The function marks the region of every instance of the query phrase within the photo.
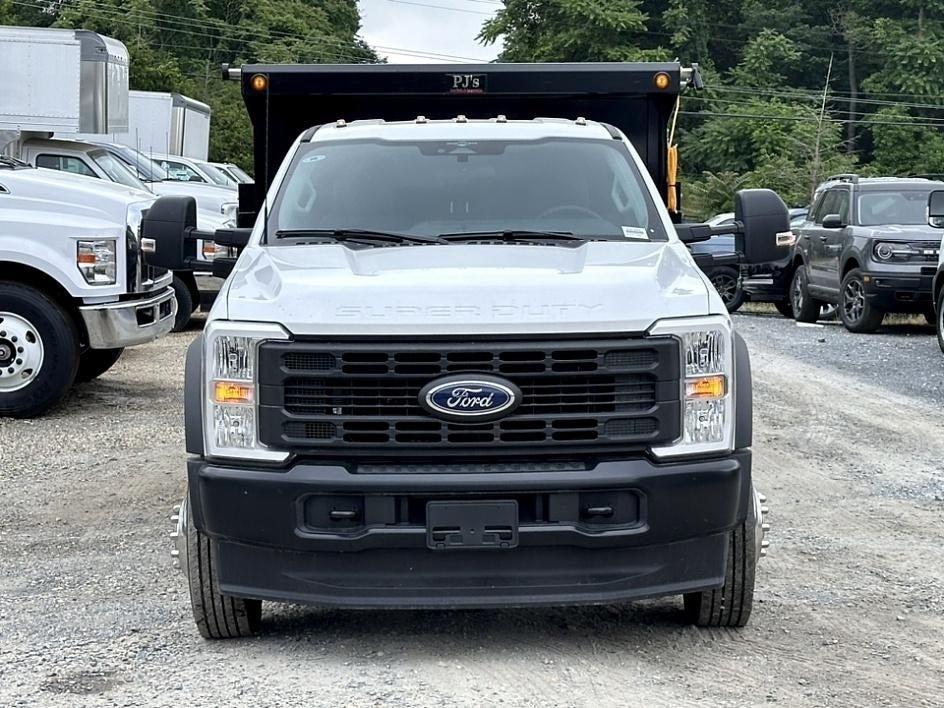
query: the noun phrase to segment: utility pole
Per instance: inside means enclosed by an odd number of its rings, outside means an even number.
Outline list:
[[[833,55],[831,52],[823,93],[814,146],[814,151],[811,178],[811,196],[815,191],[816,187],[819,183],[821,144],[824,124],[826,119],[826,106],[833,62]]]

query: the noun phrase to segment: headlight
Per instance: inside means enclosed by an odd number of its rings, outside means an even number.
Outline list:
[[[653,449],[653,454],[659,457],[730,451],[733,447],[734,429],[734,376],[733,335],[729,321],[721,316],[701,317],[659,321],[649,331],[650,336],[674,336],[680,341],[682,378],[681,392],[682,410],[682,435],[673,445]]]
[[[873,248],[873,253],[876,260],[883,262],[932,262],[937,261],[939,253],[939,246],[934,243],[912,242],[877,242]]]
[[[76,260],[79,269],[87,283],[94,285],[111,285],[117,282],[117,249],[116,240],[112,239],[105,240],[78,240]]]
[[[273,324],[229,322],[210,322],[205,332],[204,366],[205,386],[204,439],[206,453],[211,456],[261,460],[277,462],[288,458],[288,452],[273,450],[258,441],[258,384],[257,357],[259,343],[268,340],[286,340],[290,336],[281,326]]]
[[[230,228],[235,228],[237,224],[238,202],[226,202],[221,205],[220,211],[226,222],[226,226]]]

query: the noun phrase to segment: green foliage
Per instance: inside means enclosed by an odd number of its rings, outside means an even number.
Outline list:
[[[799,0],[777,3],[766,0],[633,0],[629,2],[580,0],[506,0],[498,15],[484,26],[480,39],[487,42],[504,41],[503,61],[587,61],[620,58],[679,57],[682,62],[699,62],[709,89],[702,96],[683,96],[678,129],[686,212],[707,217],[713,212],[731,209],[734,190],[743,187],[772,187],[793,205],[806,204],[818,181],[831,174],[850,171],[874,174],[944,173],[944,94],[944,0]]]
[[[874,114],[876,122],[871,128],[873,147],[873,157],[872,168],[879,174],[899,176],[906,176],[918,174],[944,174],[944,134],[937,128],[914,125],[918,119],[908,113],[905,109],[898,107],[885,107]]]
[[[655,60],[668,57],[667,50],[642,48],[635,39],[646,27],[646,16],[640,9],[640,0],[508,0],[494,18],[485,23],[479,38],[486,43],[492,43],[504,36],[505,43],[500,59],[509,62],[542,61],[546,62]]]

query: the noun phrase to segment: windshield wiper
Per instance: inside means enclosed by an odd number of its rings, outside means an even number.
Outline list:
[[[435,236],[426,236],[365,229],[346,228],[338,229],[292,229],[280,230],[276,232],[276,239],[289,239],[322,238],[326,240],[344,243],[356,243],[365,245],[392,244],[448,244],[445,240]]]
[[[3,155],[0,155],[0,164],[12,167],[32,167],[29,163],[19,159]]]
[[[508,243],[536,241],[554,241],[581,242],[599,240],[595,238],[575,235],[571,232],[508,229],[487,231],[445,233],[438,235],[441,239],[452,242],[496,240]]]

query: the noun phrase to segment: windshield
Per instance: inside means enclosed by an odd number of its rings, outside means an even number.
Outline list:
[[[220,169],[209,163],[202,162],[198,165],[204,173],[208,176],[213,183],[222,186],[232,187],[237,183],[228,176]]]
[[[341,229],[375,230],[429,236],[444,234],[514,230],[565,232],[580,236],[618,240],[668,240],[658,211],[626,147],[619,141],[551,138],[538,141],[399,141],[365,140],[303,144],[298,150],[273,207],[270,230]]]
[[[134,175],[124,163],[105,150],[97,150],[89,152],[89,156],[106,174],[111,181],[119,183],[138,189],[144,189],[144,186],[138,178]]]
[[[861,193],[858,199],[858,207],[859,223],[864,226],[885,225],[927,225],[927,208],[930,189],[920,190],[872,191]]]
[[[237,165],[228,163],[227,168],[234,177],[241,183],[253,183],[253,178],[243,170]]]
[[[127,165],[143,180],[149,182],[157,182],[169,179],[167,172],[151,159],[144,154],[130,147],[115,147],[115,155]]]

